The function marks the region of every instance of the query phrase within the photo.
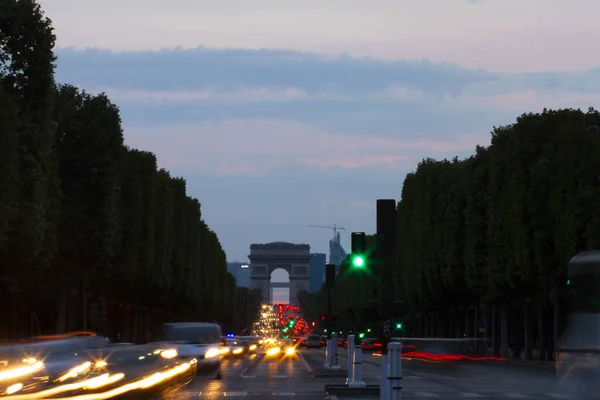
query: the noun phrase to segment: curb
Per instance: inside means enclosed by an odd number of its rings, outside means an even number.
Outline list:
[[[345,385],[325,385],[325,391],[330,397],[333,396],[339,397],[348,396],[380,396],[380,389],[379,385],[368,385],[363,388],[351,388]]]

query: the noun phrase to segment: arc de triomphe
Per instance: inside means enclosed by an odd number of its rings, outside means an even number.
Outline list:
[[[290,304],[298,305],[297,294],[298,292],[309,289],[310,266],[310,246],[306,244],[295,244],[284,242],[274,242],[266,244],[252,244],[250,247],[250,253],[249,258],[251,262],[251,287],[261,289],[264,302],[269,302],[271,293],[271,274],[276,269],[283,269],[287,271],[289,275],[289,288]]]

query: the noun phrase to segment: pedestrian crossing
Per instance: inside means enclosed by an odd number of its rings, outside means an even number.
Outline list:
[[[402,391],[402,398],[407,400],[410,399],[485,399],[508,400],[517,399],[528,400],[579,400],[575,397],[559,393],[488,393],[466,392],[441,392],[411,391]],[[185,392],[185,397],[189,399],[194,398],[208,398],[215,399],[222,398],[226,399],[229,398],[252,397],[257,398],[284,397],[322,399],[327,398],[331,400],[338,400],[338,396],[327,396],[321,391],[310,392],[272,391],[253,392],[241,391],[232,391],[220,392],[208,391],[204,392],[192,391]]]
[[[215,399],[222,398],[226,399],[231,398],[249,397],[262,398],[279,397],[288,398],[292,397],[296,398],[300,397],[314,399],[326,399],[327,397],[325,393],[322,390],[317,392],[302,392],[280,391],[246,392],[248,391],[235,391],[219,392],[209,391],[205,392],[189,391],[185,393],[185,397],[189,399],[194,398],[206,398]]]

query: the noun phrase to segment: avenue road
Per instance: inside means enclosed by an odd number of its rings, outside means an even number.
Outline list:
[[[459,362],[454,363],[404,359],[403,364],[404,387],[402,396],[403,400],[422,399],[484,399],[499,400],[516,399],[531,400],[574,399],[570,396],[556,391],[555,374],[551,365],[499,362],[495,361]],[[323,350],[300,350],[296,357],[283,359],[266,357],[262,354],[255,355],[239,360],[226,360],[223,366],[224,376],[222,380],[211,380],[207,378],[198,377],[188,384],[174,390],[162,398],[171,400],[196,398],[213,399],[236,397],[249,397],[253,399],[271,398],[275,397],[302,400],[327,399],[337,400],[335,395],[330,397],[325,393],[324,387],[328,383],[344,383],[345,379],[340,376],[325,376],[321,372],[325,356]],[[365,353],[364,362],[364,379],[367,384],[379,384],[380,357]],[[347,363],[346,349],[339,349],[339,363],[345,372]],[[354,398],[338,396],[339,398],[349,400]]]

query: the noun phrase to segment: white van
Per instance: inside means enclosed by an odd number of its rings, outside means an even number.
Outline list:
[[[193,357],[197,359],[198,363],[198,372],[209,372],[215,374],[216,379],[222,379],[221,368],[221,363],[222,353],[220,348],[222,331],[220,326],[216,323],[190,322],[183,322],[179,323],[168,323],[164,324],[164,339],[169,342],[175,343],[179,356],[184,357]]]

